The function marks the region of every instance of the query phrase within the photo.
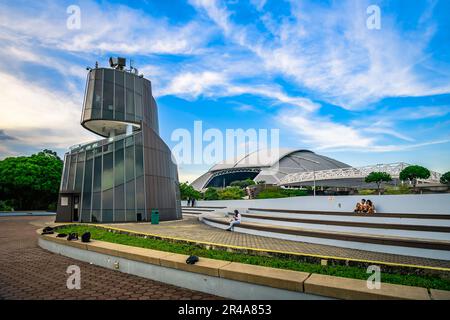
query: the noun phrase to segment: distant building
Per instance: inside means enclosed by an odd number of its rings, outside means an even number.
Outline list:
[[[390,184],[396,186],[399,182],[399,173],[410,164],[404,163],[378,164],[357,168],[328,157],[320,155],[308,150],[299,149],[299,150],[286,149],[270,150],[262,149],[243,156],[236,160],[229,160],[216,164],[207,172],[191,183],[196,190],[204,190],[211,186],[221,188],[229,186],[233,181],[251,179],[258,183],[288,187],[308,187],[312,186],[338,188],[376,188],[376,183],[367,184],[364,180],[368,174],[375,171],[389,173],[393,179]],[[430,171],[431,175],[429,179],[419,180],[419,184],[431,186],[435,184],[439,185],[440,173]]]
[[[159,136],[157,105],[152,95],[151,82],[131,70],[125,70],[125,58],[111,58],[110,62],[111,68],[96,67],[88,72],[81,123],[83,127],[105,138],[95,142],[74,146],[65,156],[59,196],[56,221],[61,222],[77,221],[82,222],[121,222],[150,220],[151,209],[158,209],[161,220],[170,220],[182,218],[178,182],[177,166],[172,161],[170,149]]]
[[[284,177],[292,173],[309,172],[324,170],[346,168],[352,168],[348,165],[325,156],[319,155],[311,151],[299,149],[299,150],[286,149],[272,150],[262,149],[257,151],[250,153],[236,160],[228,160],[215,165],[207,172],[194,181],[191,185],[198,190],[202,190],[211,187],[225,187],[230,185],[234,181],[239,180],[252,179],[256,182],[264,182],[265,184],[278,185]]]

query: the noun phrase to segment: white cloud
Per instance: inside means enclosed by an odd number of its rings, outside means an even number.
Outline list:
[[[182,73],[174,77],[166,88],[159,93],[162,95],[176,95],[189,98],[194,99],[201,95],[208,95],[212,94],[211,90],[216,87],[225,85],[227,81],[222,74],[214,72],[205,71],[197,73],[190,72]]]
[[[272,37],[268,38],[261,33],[255,33],[253,26],[236,24],[232,20],[232,13],[223,5],[216,1],[191,1],[200,12],[205,12],[214,23],[222,29],[223,33],[228,39],[252,52],[264,61],[264,67],[277,72],[319,95],[321,99],[349,109],[360,109],[371,103],[386,97],[421,96],[450,93],[449,77],[437,80],[419,71],[421,65],[432,57],[424,51],[434,33],[434,26],[423,24],[420,32],[403,34],[394,19],[383,13],[383,28],[379,31],[368,30],[365,26],[367,2],[358,1],[334,2],[331,7],[326,9],[319,5],[307,2],[291,1],[292,15],[290,19],[283,19],[275,29],[270,22],[270,15],[263,15],[263,22],[271,26]]]
[[[287,94],[280,88],[274,85],[243,85],[235,84],[230,80],[231,76],[224,72],[217,72],[204,71],[200,72],[187,72],[181,73],[175,76],[164,89],[158,91],[158,95],[175,95],[193,100],[202,95],[210,97],[236,96],[248,94],[265,97],[273,100],[275,104],[283,104],[294,105],[309,111],[313,111],[319,109],[320,105],[306,98],[300,97],[294,97]]]
[[[45,47],[74,52],[88,52],[92,53],[111,52],[130,54],[148,54],[152,53],[167,54],[187,54],[195,52],[208,37],[210,30],[194,21],[183,25],[170,25],[166,19],[159,19],[151,17],[138,10],[119,5],[97,4],[92,1],[83,1],[79,3],[81,15],[81,29],[67,30],[66,21],[69,16],[66,12],[66,6],[59,3],[38,2],[21,7],[11,7],[5,3],[0,5],[0,29],[4,29],[0,34],[0,38],[12,40],[20,39],[25,40],[32,40]]]
[[[3,153],[15,153],[15,149],[28,147],[32,149],[53,148],[66,149],[70,146],[85,141],[99,139],[81,127],[79,121],[81,114],[82,96],[71,96],[61,92],[56,92],[28,82],[6,73],[0,71],[0,85],[2,92],[0,99],[1,116],[0,121],[0,128],[16,139],[6,142]]]
[[[313,147],[318,150],[346,147],[356,148],[366,148],[374,144],[375,139],[363,136],[358,130],[350,126],[335,123],[325,118],[312,115],[308,113],[298,112],[291,110],[284,110],[279,113],[276,119],[282,126],[286,127],[289,131],[303,139],[301,144],[305,143]]]

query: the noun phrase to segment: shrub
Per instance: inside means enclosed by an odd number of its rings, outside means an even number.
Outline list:
[[[48,211],[53,212],[55,212],[57,209],[57,205],[54,201],[54,203],[49,204],[48,209]]]
[[[359,190],[358,193],[360,195],[372,195],[376,194],[376,191],[371,189],[361,189],[363,190]]]
[[[285,189],[277,187],[269,187],[259,192],[256,198],[259,199],[283,198],[287,197],[304,196],[308,195],[308,193],[306,190],[292,189]]]
[[[11,206],[10,202],[6,201],[0,201],[0,211],[13,211],[13,207]]]
[[[241,188],[237,187],[228,187],[226,188],[218,191],[219,200],[237,200],[242,199],[245,195],[244,191]]]
[[[219,194],[216,188],[213,188],[211,187],[207,189],[204,194],[203,197],[204,200],[219,200]]]
[[[405,185],[401,185],[397,187],[387,187],[384,193],[384,194],[391,195],[407,194],[411,193],[409,187]]]

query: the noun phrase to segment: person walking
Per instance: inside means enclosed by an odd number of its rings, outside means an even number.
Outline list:
[[[234,215],[230,222],[230,224],[229,228],[226,229],[226,231],[230,231],[233,232],[234,230],[235,225],[237,225],[241,223],[241,215],[238,210],[234,210]]]

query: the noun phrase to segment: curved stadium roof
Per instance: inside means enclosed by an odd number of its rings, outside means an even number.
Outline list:
[[[261,149],[238,158],[224,161],[215,165],[207,172],[194,181],[191,185],[196,189],[201,190],[211,186],[228,186],[232,181],[250,178],[257,182],[264,181],[269,184],[276,184],[285,176],[292,173],[315,171],[351,167],[346,164],[325,156],[319,155],[309,150],[299,149],[279,149],[273,150],[265,149]]]

